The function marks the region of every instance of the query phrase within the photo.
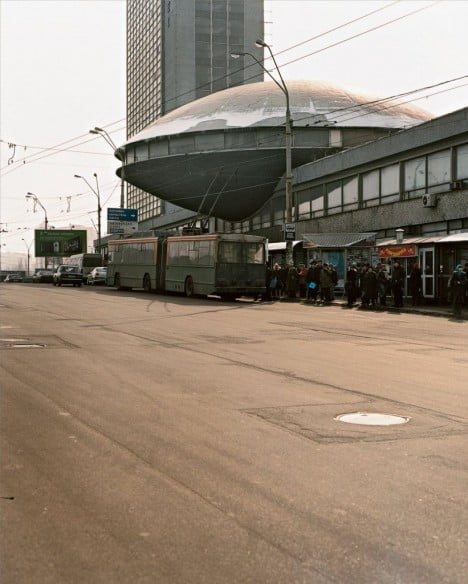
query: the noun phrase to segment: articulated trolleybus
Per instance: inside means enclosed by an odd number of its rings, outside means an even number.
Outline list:
[[[178,292],[190,297],[196,295],[217,295],[226,300],[232,300],[242,295],[255,296],[265,291],[266,262],[266,238],[250,235],[213,233],[201,235],[161,236],[113,240],[108,242],[109,258],[106,284],[121,289],[142,288],[148,292],[155,291]]]

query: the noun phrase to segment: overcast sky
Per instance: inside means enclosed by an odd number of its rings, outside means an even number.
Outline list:
[[[33,240],[34,231],[44,219],[44,212],[25,199],[26,192],[34,192],[47,210],[49,224],[61,229],[74,225],[89,226],[97,222],[97,199],[82,180],[74,178],[74,174],[84,175],[95,187],[93,173],[97,173],[101,194],[103,229],[106,225],[106,208],[119,206],[119,179],[114,175],[118,164],[103,138],[90,136],[87,131],[94,126],[104,126],[118,145],[125,140],[125,2],[121,0],[1,0],[1,110],[1,172],[0,211],[3,251],[26,251],[25,243]],[[272,46],[285,79],[317,79],[360,90],[370,95],[389,96],[424,87],[468,74],[466,40],[468,1],[368,1],[266,0],[267,40]],[[438,116],[468,106],[468,78],[425,92],[424,99],[412,102]],[[382,7],[386,8],[329,34],[322,34]],[[42,150],[51,147],[72,149],[62,153]],[[314,37],[318,37],[291,50],[285,50]]]

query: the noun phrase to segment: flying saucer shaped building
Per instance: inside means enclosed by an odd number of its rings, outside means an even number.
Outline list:
[[[285,94],[272,82],[260,82],[227,89],[199,99],[170,112],[130,138],[116,153],[123,165],[116,173],[131,184],[149,193],[186,209],[232,221],[240,221],[251,216],[271,197],[285,170]],[[350,147],[374,140],[395,131],[427,121],[433,117],[427,112],[414,106],[371,97],[328,84],[310,81],[287,81],[293,126],[292,161],[293,168]]]

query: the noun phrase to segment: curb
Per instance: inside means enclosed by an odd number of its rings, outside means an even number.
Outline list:
[[[391,306],[386,306],[384,307],[378,306],[371,308],[362,308],[357,304],[351,307],[351,309],[362,311],[360,312],[372,311],[411,314],[419,314],[427,316],[442,317],[453,319],[453,320],[464,321],[468,320],[468,315],[465,311],[461,316],[457,317],[452,313],[451,309],[443,310],[435,308],[435,309],[420,307],[407,307],[398,308]],[[308,302],[301,298],[294,299],[286,298],[282,298],[278,300],[281,303],[299,303],[307,306],[320,307],[324,307],[324,305],[316,305],[312,302]],[[345,308],[347,308],[346,302],[336,301],[336,299],[325,306],[335,306]]]

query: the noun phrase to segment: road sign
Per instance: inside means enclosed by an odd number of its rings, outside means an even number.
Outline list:
[[[284,237],[285,241],[292,241],[296,240],[296,224],[294,223],[285,223],[284,226]]]
[[[136,232],[138,229],[138,211],[135,209],[108,208],[107,215],[108,224],[107,231],[110,234],[130,234]]]

